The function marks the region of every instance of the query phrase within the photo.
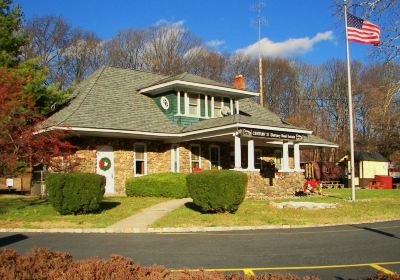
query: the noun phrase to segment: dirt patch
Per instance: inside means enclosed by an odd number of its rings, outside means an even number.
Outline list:
[[[40,222],[34,222],[26,223],[23,227],[32,228],[44,229],[49,228],[76,228],[91,227],[92,225],[93,224],[85,223],[79,224],[67,221],[44,221]]]
[[[0,228],[17,228],[21,227],[22,223],[21,221],[8,221],[0,220]]]

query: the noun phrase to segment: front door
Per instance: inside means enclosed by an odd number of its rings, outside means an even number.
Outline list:
[[[106,180],[105,193],[114,193],[114,157],[113,148],[109,146],[101,146],[97,147],[97,174],[105,176]]]

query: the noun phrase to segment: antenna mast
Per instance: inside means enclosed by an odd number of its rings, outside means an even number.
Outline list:
[[[263,72],[262,62],[261,49],[261,24],[265,22],[265,18],[264,20],[261,16],[261,8],[265,6],[265,4],[262,0],[258,0],[257,10],[258,20],[258,42],[259,62],[259,77],[260,93],[259,102],[261,106],[264,106],[263,84],[262,76]]]

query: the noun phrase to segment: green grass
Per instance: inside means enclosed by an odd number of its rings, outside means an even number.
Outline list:
[[[60,215],[55,211],[48,201],[30,197],[20,196],[0,195],[0,228],[91,228],[101,228],[109,226],[114,223],[131,215],[143,208],[168,200],[164,198],[141,198],[131,197],[127,198],[123,197],[109,197],[104,199],[101,205],[100,213],[77,215]]]
[[[273,200],[273,202],[280,202],[293,200],[302,201],[334,203],[338,203],[339,207],[335,209],[292,209],[288,208],[280,209],[273,207],[271,201],[257,201],[245,200],[235,214],[203,214],[186,206],[180,208],[170,213],[163,218],[154,223],[152,227],[194,227],[203,226],[207,227],[220,226],[252,226],[275,225],[307,225],[370,222],[380,220],[389,220],[400,219],[400,190],[357,190],[356,195],[356,202],[348,201],[351,197],[351,190],[346,189],[342,190],[324,190],[325,197],[304,197],[298,198]]]

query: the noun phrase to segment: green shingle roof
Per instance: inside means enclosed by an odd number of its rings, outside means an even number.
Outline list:
[[[240,100],[240,115],[233,115],[220,118],[215,118],[201,121],[183,128],[170,120],[159,108],[151,97],[139,93],[140,89],[171,79],[177,79],[227,87],[229,86],[207,79],[186,73],[172,77],[141,71],[106,66],[97,70],[75,88],[73,98],[67,106],[54,114],[41,125],[42,128],[53,126],[86,128],[165,133],[177,134],[238,123],[297,129],[302,129],[283,122],[277,115],[266,109],[261,107],[249,98]],[[312,140],[322,144],[329,142],[314,136],[310,136]]]
[[[143,87],[166,77],[164,76],[147,72],[111,67],[102,67],[91,75],[77,90],[76,96],[68,106],[53,115],[45,122],[44,126],[57,126],[78,127],[104,129],[114,129],[151,132],[178,133],[181,128],[169,120],[165,114],[157,107],[152,98],[138,93],[138,90]]]

